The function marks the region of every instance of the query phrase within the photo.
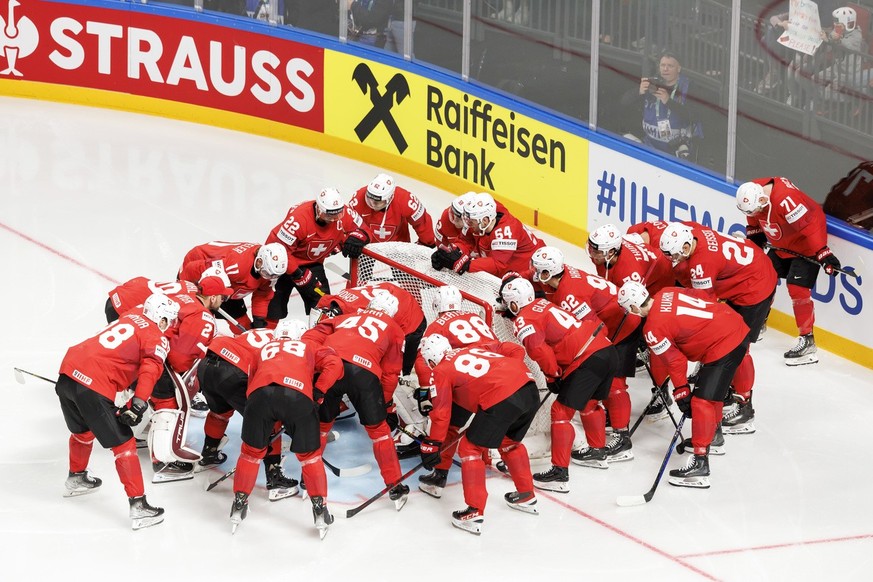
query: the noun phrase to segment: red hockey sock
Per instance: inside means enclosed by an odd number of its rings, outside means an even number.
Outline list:
[[[603,402],[609,413],[611,425],[614,429],[625,429],[629,426],[631,411],[631,402],[630,397],[627,392],[628,387],[625,378],[616,377],[613,380],[608,398]]]
[[[456,451],[458,450],[459,442],[451,443],[457,439],[459,427],[450,425],[447,432],[444,443],[446,445],[441,452],[440,461],[436,466],[436,469],[445,470],[445,471],[449,470],[452,465],[452,460]]]
[[[270,442],[268,446],[267,456],[281,456],[282,446],[282,440],[281,435]],[[281,422],[276,422],[273,428],[272,435],[279,434],[283,430],[283,426]]]
[[[575,428],[569,423],[576,411],[560,403],[557,400],[553,402],[551,409],[551,448],[552,446],[551,458],[552,464],[559,467],[569,467],[570,455],[575,437]]]
[[[751,392],[754,384],[755,372],[754,363],[752,359],[751,354],[747,352],[737,369],[734,377],[732,381],[733,388],[735,393],[747,400],[751,397]]]
[[[208,413],[204,425],[204,432],[206,436],[212,439],[220,440],[226,433],[226,430],[230,419],[233,414],[233,409],[225,413],[219,414],[210,411]]]
[[[83,433],[71,434],[69,438],[69,471],[76,473],[86,470],[93,447],[95,436],[90,430]]]
[[[365,429],[373,442],[373,447],[374,455],[379,466],[381,474],[386,485],[391,485],[397,483],[402,473],[401,472],[399,462],[393,440],[386,422],[383,421],[376,425],[365,425]]]
[[[796,323],[800,335],[804,335],[812,333],[815,319],[814,314],[814,304],[811,297],[811,289],[790,284],[786,284],[788,292],[792,300],[792,304]]]
[[[603,408],[597,400],[590,400],[580,414],[581,420],[589,448],[602,448],[606,446],[605,425],[605,412]]]
[[[306,487],[307,492],[310,497],[320,496],[327,497],[327,482],[324,464],[321,455],[319,451],[314,451],[310,453],[300,454],[296,455],[301,464],[303,477]]]
[[[123,485],[127,496],[130,497],[138,497],[144,495],[144,486],[142,472],[137,455],[135,441],[132,437],[124,443],[111,449],[115,456],[115,462],[116,470]]]
[[[334,423],[332,422],[319,422],[320,440],[320,452],[323,453],[327,443],[327,436],[330,432]]]
[[[501,443],[499,450],[501,457],[506,464],[518,492],[526,493],[533,491],[533,483],[528,453],[524,445],[520,442],[504,437]]]
[[[711,442],[716,430],[718,424],[721,420],[723,403],[705,400],[697,397],[692,396],[691,402],[692,416],[692,443],[695,454],[700,455],[706,454],[707,448]]]
[[[488,496],[485,481],[485,465],[482,459],[482,452],[483,448],[473,444],[465,436],[460,439],[459,452],[461,459],[461,470],[464,499],[468,506],[476,508],[483,514]],[[508,467],[510,461],[504,457]]]
[[[234,475],[234,492],[242,492],[247,494],[251,494],[257,479],[260,462],[264,457],[266,452],[266,448],[257,449],[243,442],[241,452],[236,465],[236,471]]]

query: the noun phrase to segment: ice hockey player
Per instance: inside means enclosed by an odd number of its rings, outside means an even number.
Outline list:
[[[436,288],[432,303],[432,310],[439,315],[425,330],[425,337],[435,334],[444,335],[452,349],[477,346],[497,341],[493,331],[479,315],[473,312],[463,310],[463,300],[460,290],[452,284]],[[440,460],[431,473],[419,477],[419,489],[436,498],[440,498],[447,481],[449,470],[458,447],[457,440],[460,428],[466,424],[473,413],[453,404],[448,430],[444,441],[445,445],[440,452]],[[419,352],[415,364],[419,385],[419,408],[427,413],[431,407],[430,392],[432,371]]]
[[[300,463],[311,501],[315,525],[322,539],[333,519],[326,505],[327,481],[321,454],[317,402],[322,396],[343,374],[343,364],[332,348],[308,344],[300,339],[308,326],[299,320],[283,320],[275,327],[275,339],[262,347],[251,371],[241,435],[243,441],[234,479],[234,498],[230,515],[233,532],[246,516],[248,508],[248,500],[256,481],[259,461],[264,458],[277,423],[281,423],[291,438],[291,448]],[[299,491],[297,480],[287,479],[286,488],[271,490],[270,501],[296,495]],[[270,472],[274,470],[281,474],[281,458],[277,463],[266,467],[268,485],[271,481]],[[282,494],[273,496],[274,491]]]
[[[432,470],[440,461],[440,451],[445,442],[454,406],[477,413],[460,439],[461,474],[466,508],[452,513],[452,526],[478,535],[482,532],[487,495],[483,455],[488,449],[498,448],[517,489],[504,495],[504,500],[511,508],[531,514],[538,513],[527,449],[522,442],[538,409],[538,389],[524,362],[524,349],[516,343],[497,342],[477,347],[452,350],[448,339],[440,334],[431,334],[422,341],[421,356],[432,370],[433,377],[431,424],[428,436],[421,444],[421,456],[425,469]]]
[[[373,451],[385,484],[390,487],[389,496],[398,511],[404,506],[408,497],[409,487],[399,482],[401,475],[400,465],[386,419],[388,415],[386,402],[391,404],[401,371],[404,334],[398,323],[393,319],[398,309],[398,299],[386,291],[376,292],[367,309],[323,320],[304,334],[302,340],[333,348],[343,361],[344,375],[326,394],[319,408],[323,449],[334,420],[338,416],[343,396],[347,395],[373,443]]]
[[[274,287],[274,295],[268,307],[266,322],[256,318],[253,322],[254,327],[275,326],[275,322],[287,316],[290,293],[296,288],[301,295],[306,315],[317,304],[321,295],[331,293],[323,264],[325,259],[335,252],[341,251],[344,257],[357,258],[361,255],[364,246],[370,242],[372,234],[355,211],[347,207],[339,191],[333,188],[325,188],[318,193],[314,200],[302,202],[290,208],[284,221],[273,228],[266,239],[266,243],[281,243],[286,247],[289,261],[287,272],[279,277]]]
[[[545,298],[572,314],[580,321],[593,320],[605,323],[604,333],[615,346],[618,357],[618,367],[610,388],[609,396],[602,401],[608,413],[613,432],[607,444],[607,461],[611,463],[625,461],[633,459],[632,444],[628,430],[631,412],[631,401],[626,378],[635,376],[637,350],[642,338],[642,321],[638,316],[630,315],[617,304],[617,286],[598,276],[565,264],[563,254],[558,248],[546,246],[536,250],[531,260],[535,289],[540,286],[545,292]]]
[[[724,303],[706,301],[700,297],[707,295],[692,289],[668,287],[651,296],[643,285],[634,281],[628,281],[619,290],[619,303],[630,312],[645,318],[644,335],[652,353],[654,381],[660,386],[668,375],[674,386],[673,397],[680,410],[687,416],[692,418],[692,456],[683,468],[670,471],[669,483],[677,486],[706,488],[710,486],[709,453],[714,438],[721,440],[717,431],[722,415],[723,403],[737,369],[747,352],[749,329],[739,314]],[[696,387],[690,387],[686,376],[688,360],[702,362]]]
[[[618,366],[618,353],[605,334],[601,332],[601,322],[596,316],[580,322],[571,313],[544,299],[535,299],[533,286],[527,279],[516,278],[505,285],[501,295],[508,310],[516,316],[513,320],[515,334],[530,356],[539,366],[545,376],[549,391],[557,395],[551,409],[551,442],[552,468],[548,471],[534,475],[534,485],[540,489],[561,492],[569,492],[569,474],[568,469],[575,432],[570,422],[575,412],[579,410],[589,447],[573,455],[573,461],[581,466],[608,469],[605,428],[605,412],[600,401],[607,397]]]
[[[460,236],[464,228],[464,216],[463,209],[465,205],[475,197],[476,192],[467,192],[467,193],[457,196],[445,210],[435,224],[434,231],[436,243],[445,247],[450,248]],[[435,265],[434,268],[443,268]]]
[[[252,320],[249,316],[244,299],[251,295],[251,317],[266,320],[267,307],[273,295],[272,286],[277,279],[286,272],[288,264],[287,248],[279,243],[262,244],[247,242],[225,242],[215,241],[196,246],[185,255],[178,276],[179,280],[199,281],[207,269],[219,266],[229,277],[229,286],[234,292],[228,300],[223,303],[222,310],[235,319],[241,325],[247,329],[252,328]],[[230,327],[235,334],[239,331]]]
[[[436,242],[432,219],[425,207],[409,190],[397,186],[393,177],[380,172],[368,185],[356,191],[348,205],[356,211],[374,236],[373,242],[386,242],[390,241],[411,242],[410,227],[416,232],[418,243],[428,247],[436,247]]]
[[[708,301],[723,301],[741,316],[749,330],[746,346],[758,340],[760,330],[767,318],[776,288],[777,276],[770,261],[758,247],[745,241],[726,236],[697,223],[674,223],[664,229],[660,242],[661,251],[671,260],[676,278],[684,287],[701,291]],[[726,434],[749,434],[754,432],[754,409],[752,405],[752,395],[755,373],[751,352],[747,354],[737,369],[730,403],[725,409],[723,429]]]
[[[157,282],[144,277],[135,277],[121,284],[110,290],[104,307],[107,323],[112,323],[118,320],[119,315],[142,305],[149,296],[155,293],[160,293],[170,296],[182,293],[186,294],[193,298],[197,295],[198,287],[195,282],[187,281]]]
[[[65,422],[71,434],[69,440],[69,473],[65,485],[65,496],[69,497],[92,493],[101,486],[102,480],[91,475],[87,468],[95,439],[114,454],[116,469],[129,499],[129,514],[134,530],[155,525],[163,521],[164,509],[150,505],[145,497],[143,478],[131,428],[141,422],[154,386],[161,374],[170,346],[164,334],[175,327],[179,311],[179,304],[162,294],[153,294],[146,299],[142,307],[126,311],[118,320],[95,336],[70,348],[61,363],[56,389]],[[136,380],[136,389],[128,406],[119,409],[115,405],[116,395],[129,387]]]
[[[507,212],[499,212],[495,201],[491,195],[486,193],[478,193],[464,206],[465,230],[452,247],[439,246],[431,257],[432,267],[438,270],[449,268],[460,275],[466,272],[487,272],[499,277],[510,271],[521,271],[528,268],[531,255],[538,248],[545,245],[523,223]]]
[[[815,318],[811,290],[822,267],[827,274],[834,276],[838,274],[832,267],[840,267],[840,262],[828,247],[826,217],[818,203],[812,199],[786,178],[777,176],[761,178],[741,184],[736,193],[736,205],[747,217],[746,235],[750,241],[763,248],[765,244],[790,250],[812,259],[817,263],[775,249],[766,251],[778,277],[785,280],[799,334],[794,346],[784,353],[784,362],[790,366],[818,363],[813,330]]]

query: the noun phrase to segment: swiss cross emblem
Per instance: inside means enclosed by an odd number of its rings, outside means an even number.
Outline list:
[[[323,240],[309,242],[307,254],[309,258],[313,260],[319,260],[332,246],[331,241]]]
[[[376,225],[370,224],[371,228],[373,232],[379,239],[383,241],[390,240],[395,231],[395,228],[390,226],[384,226],[380,224]]]
[[[781,239],[782,235],[779,225],[775,223],[764,222],[760,223],[762,228],[765,232],[770,240],[777,240]]]

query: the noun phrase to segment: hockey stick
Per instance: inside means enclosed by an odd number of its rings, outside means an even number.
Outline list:
[[[325,268],[331,271],[336,274],[340,275],[343,279],[348,280],[352,279],[349,272],[343,270],[343,269],[332,263],[324,263]]]
[[[669,380],[668,376],[660,387],[654,387],[652,398],[629,431],[628,436],[632,436],[651,407],[655,404],[656,400],[661,399],[664,404],[666,409],[669,410],[669,404],[664,399],[663,391],[666,390]],[[674,420],[674,426],[676,423],[674,418]]]
[[[346,477],[357,477],[369,473],[372,469],[371,464],[367,463],[352,467],[346,468],[340,468],[335,466],[329,462],[322,456],[322,460],[324,464],[335,476],[343,478]]]
[[[826,268],[825,264],[815,259],[792,250],[780,247],[774,246],[768,243],[765,243],[765,250],[771,249],[775,251],[785,253],[802,259],[810,263],[818,265],[824,268]],[[834,271],[854,277],[856,280],[860,280],[860,275],[854,271],[849,271],[841,267],[830,265],[828,266]]]
[[[217,311],[227,322],[236,327],[243,333],[248,330],[237,321],[234,317],[230,315],[220,306]]]
[[[422,442],[422,438],[406,430],[404,427],[398,426],[397,429],[398,430],[411,438],[412,440],[420,445]],[[458,467],[461,467],[461,462],[453,458],[452,461],[453,464]]]
[[[670,404],[671,404],[666,395],[666,388],[667,384],[670,379],[669,375],[664,381],[656,395],[659,395],[672,422],[675,428],[678,424],[670,408]],[[654,377],[649,362],[641,357],[644,363],[644,366],[654,386],[655,382]],[[654,403],[655,402],[651,402],[650,405]],[[645,410],[643,414],[645,415]]]
[[[58,382],[56,380],[52,380],[48,378],[28,371],[20,368],[14,367],[14,374],[16,381],[20,384],[24,384],[26,383],[24,375],[25,374],[52,384],[56,384]]]
[[[640,495],[620,496],[616,498],[616,504],[622,507],[626,507],[642,505],[651,501],[659,484],[670,457],[681,434],[681,430],[687,416],[683,414],[679,421],[667,452],[664,458],[656,478],[651,488],[647,493]]]

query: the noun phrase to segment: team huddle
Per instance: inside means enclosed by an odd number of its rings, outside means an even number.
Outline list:
[[[347,201],[332,187],[293,207],[262,242],[208,242],[185,253],[175,280],[161,282],[138,276],[110,291],[105,308],[108,327],[67,351],[56,387],[70,436],[66,497],[92,493],[103,483],[87,469],[94,440],[114,453],[117,472],[128,497],[133,530],[162,523],[164,510],[148,503],[137,448],[149,447],[154,483],[192,479],[196,472],[225,464],[228,425],[235,412],[242,416],[240,455],[232,473],[234,496],[229,517],[234,531],[247,516],[249,499],[263,463],[271,502],[306,492],[311,499],[314,524],[323,539],[334,518],[327,506],[328,489],[323,452],[338,416],[355,413],[370,438],[385,490],[399,512],[410,494],[398,460],[417,454],[428,473],[419,477],[419,490],[439,499],[457,452],[466,508],[452,513],[452,525],[478,535],[484,525],[488,453],[495,448],[516,489],[504,495],[508,507],[530,514],[538,513],[535,490],[569,492],[570,464],[599,469],[634,458],[628,381],[642,365],[656,387],[644,413],[654,419],[672,417],[668,387],[681,414],[692,419],[692,435],[680,447],[692,453],[684,467],[669,472],[673,486],[709,488],[709,455],[723,454],[724,435],[755,433],[752,399],[755,371],[749,347],[762,336],[779,278],[785,278],[800,336],[784,356],[786,365],[817,363],[811,291],[820,268],[834,276],[841,264],[828,249],[825,218],[819,206],[784,177],[760,178],[737,189],[737,207],[748,216],[747,239],[735,238],[693,221],[636,223],[625,232],[608,223],[593,230],[586,245],[596,273],[566,264],[561,250],[546,244],[488,193],[470,193],[457,197],[435,222],[418,198],[381,173]],[[338,253],[356,262],[370,243],[393,241],[412,244],[412,231],[418,244],[430,248],[430,268],[459,274],[485,272],[498,278],[497,311],[511,323],[515,341],[500,341],[481,314],[464,308],[461,284],[434,287],[429,321],[415,292],[396,281],[378,281],[331,292],[324,260]],[[551,393],[551,469],[533,475],[523,438]],[[288,435],[303,472],[299,481],[282,473],[282,433]],[[205,415],[203,447],[199,454],[185,445],[189,416]],[[294,290],[300,297],[308,321],[287,317]],[[572,420],[578,411],[587,446],[575,451]],[[526,356],[539,368],[549,392],[542,398]]]

